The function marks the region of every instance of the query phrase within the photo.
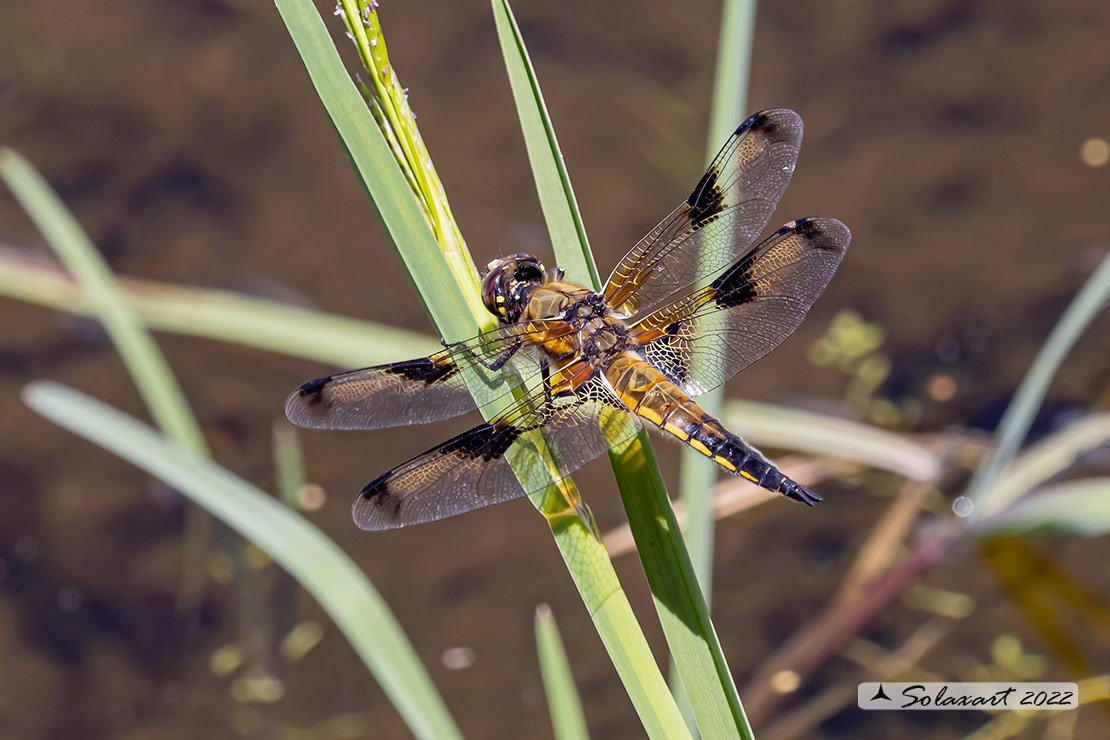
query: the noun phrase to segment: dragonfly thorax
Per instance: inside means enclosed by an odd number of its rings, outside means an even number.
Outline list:
[[[620,323],[602,322],[598,320],[589,322],[584,333],[585,337],[581,344],[583,358],[596,362],[625,351],[627,347],[626,328]]]

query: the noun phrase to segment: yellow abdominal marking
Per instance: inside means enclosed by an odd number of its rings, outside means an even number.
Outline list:
[[[680,427],[674,424],[668,424],[663,428],[685,442],[689,438],[689,435]]]
[[[708,457],[712,457],[711,451],[707,448],[705,444],[696,439],[689,439],[689,445],[696,450],[702,454]]]
[[[663,421],[663,417],[655,410],[647,407],[642,407],[637,410],[637,414],[657,425],[661,425]]]
[[[758,483],[758,479],[750,473],[744,470],[740,471],[740,475],[746,479],[754,483]]]
[[[724,467],[730,471],[734,472],[736,471],[736,467],[732,462],[721,456],[718,455],[713,457],[713,461]]]

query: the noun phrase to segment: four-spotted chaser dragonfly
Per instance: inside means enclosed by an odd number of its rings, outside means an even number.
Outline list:
[[[526,495],[538,467],[550,472],[552,456],[514,455],[511,467],[505,455],[513,447],[553,446],[558,479],[637,434],[643,420],[706,456],[725,470],[809,506],[821,498],[781,473],[773,464],[692,401],[771,351],[793,332],[834,273],[850,241],[850,231],[838,220],[818,218],[793,220],[753,247],[792,176],[803,132],[802,120],[793,110],[777,109],[756,113],[738,127],[688,197],[623,257],[600,294],[564,280],[562,269],[547,270],[534,255],[517,254],[491,262],[482,284],[483,303],[501,322],[498,328],[427,357],[324,377],[302,385],[287,399],[286,416],[297,426],[320,429],[374,429],[447,419],[478,407],[463,378],[462,367],[512,368],[522,385],[507,410],[378,477],[359,493],[352,508],[356,524],[366,530],[388,529],[436,520]]]

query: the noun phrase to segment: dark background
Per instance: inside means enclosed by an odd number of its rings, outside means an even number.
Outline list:
[[[914,395],[942,360],[937,348],[974,336],[949,369],[960,382],[952,402],[931,405],[919,431],[992,423],[1068,300],[1105,253],[1110,235],[1110,168],[1086,166],[1078,153],[1088,137],[1110,138],[1110,4],[1098,2],[836,2],[766,2],[759,5],[748,109],[787,106],[801,112],[808,130],[796,173],[772,224],[802,216],[835,215],[854,231],[848,258],[796,337],[730,384],[730,394],[757,399],[839,398],[847,381],[839,371],[811,366],[805,352],[839,310],[851,307],[885,328],[901,392]],[[0,142],[27,155],[62,195],[118,274],[234,289],[431,333],[271,3],[227,0],[152,3],[45,0],[0,8]],[[0,737],[235,737],[258,719],[207,666],[211,652],[237,638],[227,589],[213,581],[198,612],[184,621],[173,616],[183,510],[179,499],[144,474],[37,417],[18,401],[19,388],[36,377],[65,382],[146,419],[141,403],[112,346],[92,323],[3,298],[0,302],[0,726]],[[447,424],[387,432],[303,435],[311,477],[329,492],[328,505],[310,517],[361,564],[395,611],[467,737],[551,737],[531,632],[534,606],[549,601],[561,626],[594,738],[639,738],[643,733],[539,516],[523,501],[409,531],[366,536],[349,520],[348,496],[377,474],[456,430]],[[602,273],[687,193],[703,169],[720,8],[716,2],[619,4],[519,0],[513,5],[541,81]],[[487,3],[386,2],[379,12],[394,62],[476,261],[518,250],[550,255]],[[825,600],[893,490],[891,481],[870,486],[837,484],[813,512],[778,501],[720,524],[713,617],[739,684]],[[258,484],[271,487],[271,427],[290,388],[328,368],[233,346],[162,334],[159,339],[223,465]],[[296,614],[323,621],[326,637],[303,661],[283,669],[286,697],[267,714],[291,738],[334,715],[359,712],[365,736],[406,738],[408,731],[349,646],[311,600],[300,594]],[[927,575],[929,585],[974,593],[978,608],[926,662],[930,670],[955,677],[971,662],[990,663],[990,640],[1005,631],[1050,660],[1049,679],[1072,679],[971,549]],[[1052,404],[1086,408],[1106,402],[1108,327],[1105,316],[1088,331],[1053,385]],[[877,716],[852,709],[827,722],[814,737],[885,737],[904,728],[937,738],[961,737],[987,718],[981,715]],[[1106,593],[1106,540],[1037,540],[1047,557],[1087,588]],[[610,472],[599,463],[578,479],[604,530],[624,521]],[[616,565],[658,655],[664,646],[638,563],[626,555]],[[10,197],[0,195],[0,241],[42,249],[42,240]],[[883,644],[921,619],[898,604],[865,635]],[[1104,737],[1107,715],[1087,709],[1074,737]],[[474,649],[474,665],[450,672],[440,654],[460,645]],[[1107,668],[1106,624],[1088,639],[1092,662]],[[656,444],[669,483],[676,479],[677,447]],[[320,6],[346,58],[353,59],[330,6]],[[834,660],[817,679],[824,686],[844,671]]]

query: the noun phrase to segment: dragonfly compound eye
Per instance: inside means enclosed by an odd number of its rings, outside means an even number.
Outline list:
[[[490,269],[483,279],[482,286],[482,300],[487,309],[496,316],[506,316],[506,289],[504,277],[508,264],[504,261],[494,261],[489,264]]]

